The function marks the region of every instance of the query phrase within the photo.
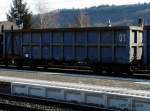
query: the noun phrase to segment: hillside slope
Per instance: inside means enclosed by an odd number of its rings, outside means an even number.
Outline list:
[[[143,4],[128,5],[114,6],[104,5],[97,7],[93,7],[85,9],[79,10],[71,9],[67,9],[59,10],[59,18],[58,16],[57,21],[59,25],[58,27],[68,27],[68,24],[73,24],[75,20],[75,15],[80,11],[81,11],[85,13],[89,16],[91,26],[105,26],[107,23],[110,18],[110,20],[112,25],[133,25],[137,23],[138,18],[143,17],[145,21],[145,24],[150,24],[150,3],[148,4],[147,3]],[[53,26],[48,26],[51,27]]]

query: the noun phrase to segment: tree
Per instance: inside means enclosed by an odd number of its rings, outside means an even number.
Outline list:
[[[86,27],[90,26],[90,20],[88,14],[85,13],[81,11],[79,13],[75,15],[75,21],[74,26],[77,27]]]
[[[36,20],[37,20],[35,23],[35,24],[37,27],[38,28],[42,29],[47,28],[51,28],[51,27],[55,28],[59,26],[58,23],[58,13],[56,12],[48,12],[50,13],[46,12],[48,13],[39,14],[36,16]]]
[[[21,28],[22,28],[26,29],[31,27],[32,15],[32,11],[31,13],[27,7],[27,3],[22,0],[13,0],[13,2],[11,8],[7,14],[7,17],[8,21],[15,22],[17,25],[18,26]]]
[[[36,7],[37,13],[36,18],[36,22],[34,22],[36,27],[36,28],[40,28],[41,29],[53,27],[54,29],[54,27],[58,27],[58,15],[59,11],[57,11],[49,12],[49,10],[47,6],[48,6],[48,3],[44,2],[40,0],[37,0],[36,3]]]

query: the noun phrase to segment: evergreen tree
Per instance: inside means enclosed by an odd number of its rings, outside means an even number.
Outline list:
[[[32,18],[32,14],[27,7],[27,3],[26,3],[22,0],[13,0],[13,3],[10,10],[9,9],[9,13],[7,13],[7,17],[8,21],[15,22],[19,27],[22,26],[22,28],[26,29],[31,27]]]

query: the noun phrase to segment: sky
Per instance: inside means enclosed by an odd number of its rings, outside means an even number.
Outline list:
[[[44,4],[43,7],[46,7],[47,10],[64,9],[65,7],[65,9],[78,8],[86,8],[94,6],[104,5],[108,4],[109,5],[122,5],[131,4],[142,3],[146,3],[150,2],[150,0],[23,0],[28,3],[28,6],[33,13],[36,13],[37,7],[37,3],[38,5],[37,1],[39,1],[40,4]],[[12,0],[0,0],[0,21],[2,21],[6,20],[6,14],[8,11],[10,7],[11,3]]]

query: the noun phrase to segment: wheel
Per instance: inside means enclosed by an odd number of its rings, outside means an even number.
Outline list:
[[[23,66],[21,63],[16,65],[18,68],[22,68]]]
[[[18,68],[22,68],[23,66],[23,62],[20,60],[16,60],[15,62],[14,60],[14,65],[18,67]]]
[[[128,71],[127,74],[128,76],[132,76],[133,74],[133,72],[132,71]]]
[[[97,73],[101,71],[99,67],[95,66],[92,66],[91,68],[94,73]]]
[[[9,62],[8,60],[4,60],[4,64],[7,69]]]

